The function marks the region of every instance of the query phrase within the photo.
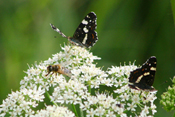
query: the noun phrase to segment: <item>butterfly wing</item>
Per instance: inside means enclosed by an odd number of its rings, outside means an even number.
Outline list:
[[[154,81],[156,69],[156,64],[157,60],[156,57],[153,56],[149,58],[141,67],[142,68],[137,68],[136,70],[132,71],[131,71],[129,79],[129,86],[134,89],[150,90],[151,90],[155,89],[153,88],[152,87]]]
[[[79,25],[75,32],[73,36],[73,38],[69,39],[72,41],[77,43],[78,40],[78,44],[81,43],[80,45],[81,47],[81,44],[86,47],[89,48],[93,46],[97,41],[98,39],[97,34],[95,30],[97,26],[96,20],[97,20],[96,14],[94,12],[90,12],[82,21]]]

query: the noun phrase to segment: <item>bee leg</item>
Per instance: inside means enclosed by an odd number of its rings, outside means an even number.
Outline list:
[[[44,75],[47,76],[51,73],[49,71],[48,74]]]
[[[53,75],[55,73],[53,72],[51,75]]]
[[[55,73],[55,78],[57,75],[57,73]]]

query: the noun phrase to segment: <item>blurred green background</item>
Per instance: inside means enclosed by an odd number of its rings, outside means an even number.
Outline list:
[[[36,60],[38,63],[47,59],[53,54],[55,54],[60,51],[60,44],[63,45],[67,40],[51,29],[49,24],[52,23],[68,36],[73,36],[74,31],[82,20],[90,11],[94,11],[97,15],[97,29],[99,40],[91,50],[96,55],[102,58],[102,61],[97,61],[99,66],[104,66],[104,70],[105,70],[112,65],[118,65],[122,64],[136,61],[136,65],[142,65],[149,57],[153,55],[157,57],[157,69],[154,87],[159,90],[157,94],[158,98],[156,101],[157,109],[156,117],[165,116],[172,116],[172,112],[167,112],[162,109],[162,105],[159,104],[160,96],[167,88],[171,83],[170,79],[175,75],[175,31],[173,19],[173,14],[171,6],[171,1],[167,0],[90,0],[29,0],[1,0],[0,3],[0,74],[0,105],[3,101],[12,90],[15,91],[19,89],[20,85],[19,86],[20,81],[25,75],[24,71],[28,70],[28,65],[34,64]],[[168,81],[167,84],[163,82]],[[58,38],[54,38],[55,35]]]

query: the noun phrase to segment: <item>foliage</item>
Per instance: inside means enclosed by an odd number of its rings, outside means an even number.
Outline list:
[[[170,111],[174,111],[175,109],[175,77],[172,79],[173,85],[168,87],[168,90],[161,95],[161,96],[162,100],[161,98],[160,102],[163,106],[165,110]]]

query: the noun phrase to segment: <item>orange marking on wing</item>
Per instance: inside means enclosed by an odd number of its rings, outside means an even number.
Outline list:
[[[93,33],[92,36],[93,40],[95,37]]]

